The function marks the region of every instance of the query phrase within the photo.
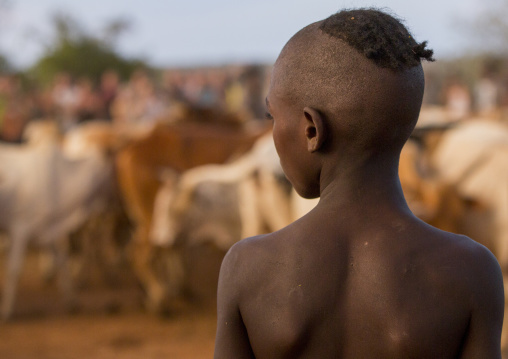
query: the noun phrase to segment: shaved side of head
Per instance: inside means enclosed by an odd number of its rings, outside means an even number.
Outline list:
[[[419,115],[424,87],[424,77],[419,58],[426,58],[431,60],[432,50],[425,50],[425,43],[418,44],[411,38],[407,41],[401,39],[410,35],[397,28],[393,31],[400,39],[401,45],[389,37],[391,33],[382,33],[369,34],[369,28],[376,29],[376,26],[367,26],[371,20],[368,16],[357,24],[361,29],[355,29],[356,24],[351,25],[354,31],[345,29],[344,23],[333,17],[344,18],[344,11],[327,19],[307,26],[292,37],[283,49],[274,66],[271,87],[273,95],[288,102],[297,109],[309,106],[321,112],[342,144],[361,151],[398,153],[414,128]],[[365,50],[357,44],[359,40],[352,44],[346,42],[355,31],[365,36]],[[355,15],[348,18],[352,22],[361,18],[365,11],[374,12],[377,17],[379,10],[356,10]],[[385,17],[393,21],[405,30],[403,26],[389,15],[379,12]],[[390,48],[390,42],[397,45]],[[374,35],[380,38],[372,40]]]

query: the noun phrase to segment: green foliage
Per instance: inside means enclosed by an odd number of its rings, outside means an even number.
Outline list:
[[[10,73],[14,70],[13,69],[10,63],[6,57],[4,55],[0,54],[0,74]]]
[[[90,35],[83,30],[71,17],[63,15],[56,15],[53,20],[56,36],[48,47],[45,53],[29,71],[32,78],[42,84],[48,84],[59,72],[65,72],[76,78],[86,77],[96,82],[104,71],[111,69],[116,70],[122,79],[128,78],[133,71],[140,68],[149,69],[148,63],[138,59],[127,59],[114,50],[114,41],[115,37],[110,35],[112,30],[116,30],[115,36],[126,29],[126,23],[118,20],[114,21],[107,27],[111,31],[105,33],[103,38]]]
[[[111,69],[115,69],[123,79],[125,78],[137,68],[142,67],[146,67],[146,64],[138,60],[126,60],[93,38],[83,38],[72,41],[66,41],[61,43],[53,50],[41,58],[31,71],[37,80],[43,83],[47,83],[59,72],[66,72],[75,77],[80,77],[84,76],[96,81],[105,70]]]

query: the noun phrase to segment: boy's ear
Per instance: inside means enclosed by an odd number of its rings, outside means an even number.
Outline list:
[[[310,153],[314,152],[318,150],[322,147],[326,137],[324,119],[320,112],[314,109],[306,106],[303,110],[306,121],[305,131],[305,135],[307,140],[307,148]]]

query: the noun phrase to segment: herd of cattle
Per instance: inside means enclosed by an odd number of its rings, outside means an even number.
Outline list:
[[[52,121],[32,121],[25,131],[25,142],[20,145],[0,144],[0,231],[6,235],[8,246],[1,310],[2,319],[10,318],[15,303],[16,289],[26,250],[31,243],[50,250],[66,301],[73,303],[72,274],[66,268],[69,236],[85,228],[101,234],[101,246],[111,240],[116,213],[125,211],[134,229],[128,244],[129,263],[146,292],[147,310],[159,312],[168,298],[177,295],[185,277],[180,252],[183,247],[210,242],[225,251],[234,243],[242,238],[281,228],[306,213],[317,202],[300,199],[285,179],[272,141],[269,123],[241,120],[219,111],[185,108],[149,129],[129,128],[119,129],[100,121],[86,123],[63,135]],[[419,125],[401,153],[399,174],[402,187],[412,211],[423,220],[442,229],[466,234],[486,245],[495,254],[508,278],[508,125],[485,118]],[[163,278],[152,261],[163,252],[172,279]],[[422,118],[439,112],[423,110]]]

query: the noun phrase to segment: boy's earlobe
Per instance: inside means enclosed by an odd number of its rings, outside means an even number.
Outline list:
[[[325,126],[323,117],[320,112],[314,109],[306,106],[303,110],[306,121],[305,131],[305,135],[307,140],[307,148],[310,153],[314,152],[318,150],[322,147],[325,140]]]

